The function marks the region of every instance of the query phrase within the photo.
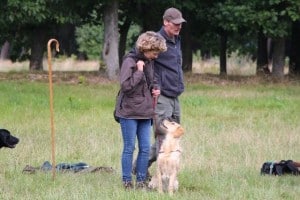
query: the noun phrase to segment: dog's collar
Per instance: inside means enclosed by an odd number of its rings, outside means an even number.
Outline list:
[[[172,153],[173,152],[177,152],[181,153],[181,150],[177,149],[178,150],[170,151]],[[157,153],[164,153],[164,151],[160,151]]]

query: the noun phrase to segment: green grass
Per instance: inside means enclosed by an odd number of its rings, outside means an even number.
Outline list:
[[[109,166],[115,169],[114,173],[101,172],[84,174],[66,173],[57,173],[54,182],[51,173],[22,174],[22,170],[27,165],[38,167],[42,165],[44,161],[51,161],[51,145],[49,99],[48,83],[11,80],[1,80],[0,85],[0,127],[8,129],[21,140],[15,149],[1,149],[0,160],[0,199],[159,199],[270,199],[274,200],[285,199],[298,199],[300,192],[300,177],[287,176],[279,177],[260,176],[260,168],[263,162],[272,160],[289,159],[300,160],[300,85],[294,82],[289,84],[246,84],[242,83],[212,84],[202,82],[186,83],[186,90],[180,98],[182,106],[182,125],[186,131],[182,141],[183,150],[181,169],[179,176],[180,188],[172,198],[167,195],[161,195],[156,192],[124,191],[121,184],[120,159],[122,144],[119,125],[113,120],[112,113],[114,105],[115,96],[118,90],[118,84],[114,83],[96,84],[70,84],[58,83],[54,84],[54,111],[56,142],[56,163],[65,162],[71,163],[80,162],[85,162],[92,166]],[[152,174],[156,170],[152,166],[151,170]]]

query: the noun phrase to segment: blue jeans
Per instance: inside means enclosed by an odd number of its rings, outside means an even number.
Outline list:
[[[136,137],[138,140],[138,147],[139,149],[137,157],[136,176],[136,181],[138,182],[146,180],[150,147],[151,138],[150,133],[151,135],[151,119],[130,119],[120,118],[120,122],[124,146],[123,149],[121,161],[122,165],[122,179],[125,183],[125,181],[132,181],[132,176],[131,171],[132,173],[133,154],[135,149],[135,145]]]

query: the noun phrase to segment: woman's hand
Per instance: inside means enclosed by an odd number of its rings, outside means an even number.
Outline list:
[[[137,62],[137,68],[139,71],[143,71],[144,65],[145,65],[144,61],[140,60]]]
[[[152,95],[155,99],[156,98],[160,95],[160,89],[152,89]]]

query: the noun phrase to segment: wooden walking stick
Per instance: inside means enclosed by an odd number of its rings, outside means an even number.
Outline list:
[[[52,76],[52,70],[51,59],[52,55],[51,50],[51,43],[54,42],[56,43],[56,51],[59,52],[59,44],[57,40],[55,39],[50,39],[48,42],[47,46],[48,56],[48,65],[49,83],[49,92],[50,112],[50,116],[51,134],[51,138],[52,156],[52,175],[53,181],[55,178],[56,169],[55,166],[56,166],[55,159],[55,139],[54,122],[53,103],[53,95]]]

